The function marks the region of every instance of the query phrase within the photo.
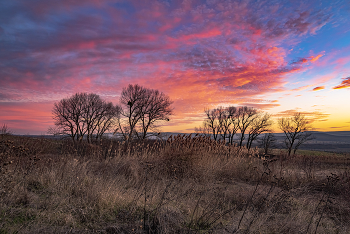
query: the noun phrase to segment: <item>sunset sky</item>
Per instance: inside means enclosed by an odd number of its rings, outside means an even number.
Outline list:
[[[246,105],[259,108],[277,117],[288,116],[295,112],[303,112],[312,122],[315,131],[350,131],[350,2],[346,0],[301,0],[232,1],[228,0],[88,0],[81,1],[73,0],[0,0],[0,124],[6,124],[14,134],[46,134],[48,127],[54,125],[51,112],[54,103],[78,92],[91,92],[99,94],[104,99],[117,105],[122,88],[130,84],[137,84],[162,91],[173,100],[174,114],[162,131],[190,132],[202,122],[204,108],[233,105]]]

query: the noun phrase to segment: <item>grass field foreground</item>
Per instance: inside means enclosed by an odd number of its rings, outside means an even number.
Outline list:
[[[288,158],[283,150],[274,150],[274,158],[260,157],[258,149],[251,150],[223,144],[204,137],[179,135],[164,141],[153,141],[128,143],[107,139],[95,144],[79,143],[74,145],[71,141],[4,135],[0,137],[0,233],[350,233],[350,154],[318,153],[305,151]]]

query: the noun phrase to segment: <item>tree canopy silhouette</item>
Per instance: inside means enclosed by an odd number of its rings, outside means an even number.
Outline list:
[[[169,118],[172,113],[171,103],[173,103],[167,95],[157,90],[146,88],[136,84],[135,85],[129,84],[127,87],[123,88],[120,99],[122,109],[121,112],[121,119],[119,119],[119,129],[126,140],[136,139],[144,139],[158,131],[156,123],[160,121],[169,121]]]
[[[105,132],[112,129],[116,122],[115,120],[120,111],[120,106],[113,106],[112,102],[107,102],[101,99],[99,95],[91,93],[78,93],[68,98],[66,98],[54,104],[52,112],[56,127],[55,133],[70,135],[73,141],[81,141],[85,136],[89,143],[93,138],[100,139]]]

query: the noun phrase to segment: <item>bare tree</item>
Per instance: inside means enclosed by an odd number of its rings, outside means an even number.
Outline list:
[[[266,133],[259,141],[260,144],[259,145],[264,151],[264,153],[265,155],[270,153],[271,148],[276,147],[276,137],[272,134],[274,133]]]
[[[115,128],[117,121],[120,117],[120,108],[118,105],[114,107],[112,103],[102,103],[100,109],[100,110],[93,120],[90,131],[91,133],[89,138],[92,139],[93,134],[95,134],[95,139],[97,140],[102,139],[103,134],[109,130]]]
[[[230,128],[232,124],[232,117],[235,113],[236,109],[235,107],[229,107],[227,108],[219,107],[217,110],[219,114],[218,115],[219,128],[219,132],[221,139],[225,141],[226,143],[226,139],[230,137],[230,132],[231,134]]]
[[[156,122],[163,121],[169,121],[169,117],[172,113],[171,104],[173,103],[168,96],[163,93],[156,90],[145,88],[136,84],[137,85],[133,85],[129,84],[128,87],[124,88],[123,89],[120,100],[122,107],[121,115],[125,118],[119,121],[119,128],[123,135],[125,139],[131,139],[135,138],[144,139],[149,136],[150,130],[156,130]]]
[[[205,129],[210,129],[212,135],[215,141],[216,140],[217,140],[220,130],[220,127],[218,119],[218,113],[217,109],[209,110],[211,109],[207,109],[205,110],[206,118],[203,124]]]
[[[261,112],[257,112],[256,115],[257,116],[251,119],[253,120],[249,123],[248,132],[247,146],[248,150],[250,149],[254,140],[256,140],[259,135],[264,132],[268,132],[269,131],[271,126],[273,123],[271,119],[271,115],[267,114],[268,113],[262,114]]]
[[[84,94],[78,94],[78,93],[67,99],[63,99],[57,103],[54,103],[54,107],[52,112],[56,127],[58,131],[62,134],[66,134],[71,137],[73,141],[76,141],[82,133],[82,117],[83,105],[82,98]]]
[[[295,113],[292,117],[288,118],[280,118],[278,121],[279,128],[283,131],[286,137],[285,140],[285,145],[288,151],[288,155],[289,157],[291,153],[294,145],[294,154],[298,148],[307,141],[311,139],[311,134],[306,132],[307,131],[311,129],[311,125],[310,127],[309,122],[305,116],[300,113]]]
[[[238,127],[239,131],[240,129],[240,137],[239,146],[241,147],[245,138],[245,133],[249,126],[253,123],[256,118],[258,118],[258,113],[257,109],[251,107],[243,106],[238,109],[237,117]]]
[[[142,103],[146,96],[146,90],[144,87],[137,85],[133,85],[129,84],[128,87],[124,88],[121,94],[120,101],[122,108],[121,115],[127,119],[123,121],[126,123],[119,122],[119,127],[125,139],[132,139],[133,135],[135,135],[136,126],[139,121],[141,117],[142,113],[141,109],[143,104]]]
[[[294,147],[293,154],[295,154],[297,150],[298,150],[301,145],[310,140],[316,139],[315,138],[312,134],[313,133],[308,132],[304,132],[300,134],[296,137],[297,140]]]
[[[230,127],[228,129],[228,140],[229,144],[233,145],[233,139],[239,128],[238,121],[238,109],[236,107],[232,106],[228,107],[228,108],[230,123]]]
[[[141,139],[145,139],[150,129],[153,130],[157,129],[155,123],[157,121],[169,121],[169,117],[172,113],[171,104],[173,103],[168,96],[163,93],[158,91],[159,90],[148,89],[141,109]]]
[[[100,97],[96,94],[90,93],[92,94],[81,94],[83,101],[83,109],[81,119],[83,123],[85,123],[87,139],[88,142],[91,142],[93,133],[96,128],[98,118],[102,115],[104,106],[104,101],[100,99]]]
[[[97,139],[101,137],[106,131],[111,129],[114,123],[114,119],[119,111],[119,107],[114,107],[112,103],[108,103],[101,99],[97,94],[78,93],[69,98],[63,99],[55,104],[52,113],[55,121],[56,129],[52,129],[49,131],[53,131],[69,135],[73,141],[81,141],[85,136],[90,143],[94,133]]]

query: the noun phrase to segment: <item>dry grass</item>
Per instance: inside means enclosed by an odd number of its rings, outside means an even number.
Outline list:
[[[277,158],[262,160],[257,157],[257,151],[231,146],[202,137],[180,136],[171,137],[167,142],[137,142],[130,144],[107,140],[97,145],[82,143],[74,146],[71,142],[4,135],[0,137],[0,163],[1,168],[0,191],[0,233],[307,233],[350,233],[350,175],[348,155],[297,155],[289,159],[280,151]]]

